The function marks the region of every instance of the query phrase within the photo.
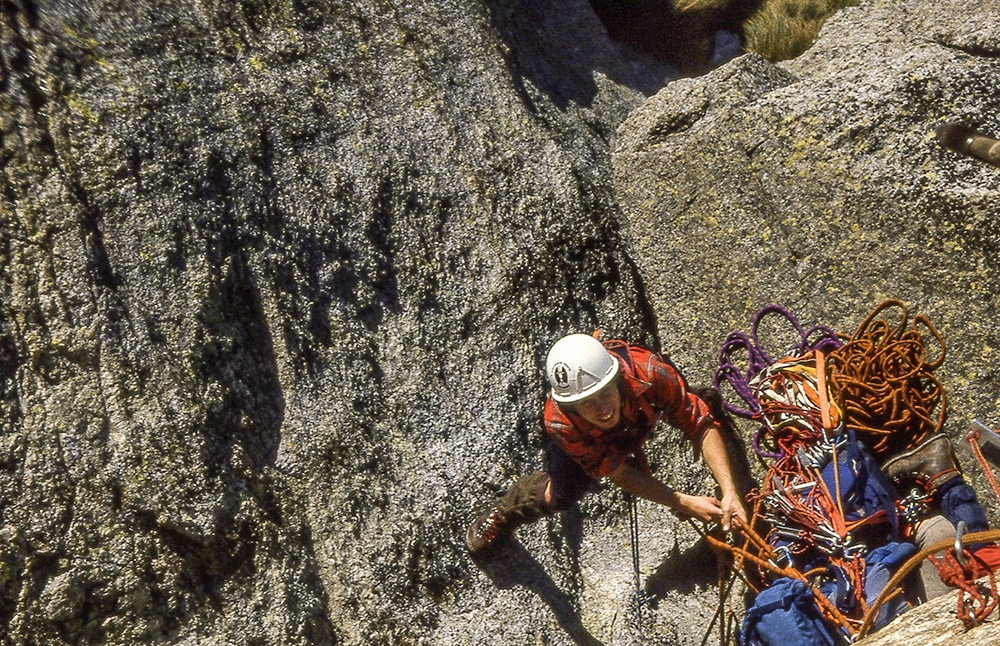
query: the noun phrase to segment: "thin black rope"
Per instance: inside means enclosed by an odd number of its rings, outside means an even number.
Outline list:
[[[625,495],[628,508],[630,531],[630,538],[632,553],[634,590],[632,604],[633,608],[632,625],[636,646],[642,646],[642,607],[647,600],[641,586],[641,577],[639,553],[639,540],[637,498],[631,494],[627,493]]]

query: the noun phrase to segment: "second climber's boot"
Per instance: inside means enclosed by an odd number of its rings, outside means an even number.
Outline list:
[[[477,556],[485,555],[511,537],[516,529],[524,524],[533,522],[553,512],[544,500],[544,492],[550,481],[549,476],[544,472],[536,471],[517,480],[491,509],[479,515],[468,528],[466,541],[471,554]]]
[[[914,485],[921,487],[928,493],[935,493],[944,483],[962,475],[950,440],[945,435],[935,434],[914,448],[899,454],[886,461],[882,469],[903,492]]]

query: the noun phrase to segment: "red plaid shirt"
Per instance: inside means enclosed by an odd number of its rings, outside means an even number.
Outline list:
[[[601,430],[574,413],[565,411],[549,396],[544,407],[543,424],[548,435],[591,476],[598,479],[615,470],[631,456],[635,456],[641,465],[646,465],[642,445],[650,436],[661,417],[682,431],[689,441],[699,440],[708,429],[717,425],[704,401],[688,390],[684,378],[673,366],[651,351],[619,341],[607,341],[603,343],[620,364],[620,389],[622,397],[622,420],[615,429]]]

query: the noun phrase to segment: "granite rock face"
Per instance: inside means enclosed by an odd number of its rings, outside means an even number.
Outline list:
[[[633,113],[620,130],[614,161],[618,199],[627,216],[631,251],[644,276],[665,342],[693,357],[708,356],[728,330],[746,326],[759,307],[775,301],[792,309],[803,321],[821,323],[849,332],[884,298],[897,298],[930,317],[944,331],[951,356],[946,364],[955,396],[955,413],[989,415],[997,403],[990,357],[1000,341],[995,331],[998,229],[995,222],[1000,176],[996,168],[942,149],[935,141],[934,128],[948,121],[972,122],[999,137],[998,98],[993,88],[1000,42],[1000,10],[992,3],[875,2],[845,9],[827,23],[816,46],[794,61],[775,65],[748,54],[702,77],[672,82]]]
[[[996,615],[992,615],[985,623],[966,630],[956,616],[956,599],[954,594],[946,594],[931,600],[915,609],[903,614],[879,631],[855,643],[865,646],[925,646],[930,643],[936,646],[991,646],[997,642],[998,626]],[[985,588],[990,585],[988,579],[980,579],[979,584]]]
[[[614,44],[584,0],[404,3],[283,0],[73,3],[14,0],[0,4],[0,626],[4,644],[629,644],[632,575],[625,504],[615,490],[599,490],[578,509],[524,530],[502,560],[473,563],[462,539],[469,518],[522,472],[540,467],[541,362],[549,345],[563,333],[594,330],[666,347],[695,383],[707,383],[723,330],[743,324],[755,307],[777,299],[831,325],[850,326],[882,295],[904,298],[931,314],[950,340],[947,382],[956,408],[994,423],[995,267],[997,171],[934,149],[927,133],[939,120],[956,115],[996,127],[997,11],[990,3],[882,3],[844,11],[809,54],[780,68],[746,56],[700,79],[668,83],[670,69]],[[698,643],[714,611],[714,568],[692,529],[654,506],[639,504],[643,575],[653,602],[643,616],[646,643]],[[652,454],[679,488],[710,490],[707,473],[668,431]]]
[[[665,81],[666,68],[628,54],[609,40],[585,2],[444,2],[35,2],[4,2],[0,26],[2,62],[2,292],[0,321],[3,427],[0,442],[0,631],[11,644],[376,644],[429,643],[451,616],[477,644],[496,627],[460,618],[463,612],[486,618],[495,593],[465,554],[463,535],[468,516],[538,456],[539,357],[564,331],[602,326],[610,333],[652,339],[653,319],[617,230],[621,220],[611,187],[609,139],[630,110]],[[544,608],[534,607],[512,631],[546,633]]]

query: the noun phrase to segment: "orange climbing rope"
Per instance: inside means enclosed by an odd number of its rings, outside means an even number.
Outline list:
[[[1000,500],[1000,484],[995,477],[980,448],[979,443],[980,434],[975,425],[982,424],[976,420],[967,433],[966,439],[987,480],[991,486],[999,502]]]
[[[862,621],[848,618],[816,587],[806,574],[792,567],[780,566],[775,563],[776,553],[750,526],[736,519],[733,527],[745,536],[762,551],[758,554],[754,554],[748,549],[729,544],[707,533],[701,533],[713,548],[729,552],[741,561],[747,561],[758,567],[762,571],[766,571],[776,576],[793,578],[806,584],[813,592],[813,597],[822,616],[833,625],[841,627],[850,636],[856,634]]]
[[[942,385],[932,372],[944,362],[945,346],[943,338],[927,317],[919,315],[913,318],[911,326],[906,306],[899,300],[887,300],[876,307],[841,348],[830,352],[827,375],[838,402],[843,410],[847,426],[855,429],[879,458],[916,446],[924,438],[943,427],[946,415],[946,397]],[[935,339],[940,348],[940,354],[932,361],[927,361],[922,327]],[[901,309],[901,321],[894,327],[879,315],[891,308]]]

